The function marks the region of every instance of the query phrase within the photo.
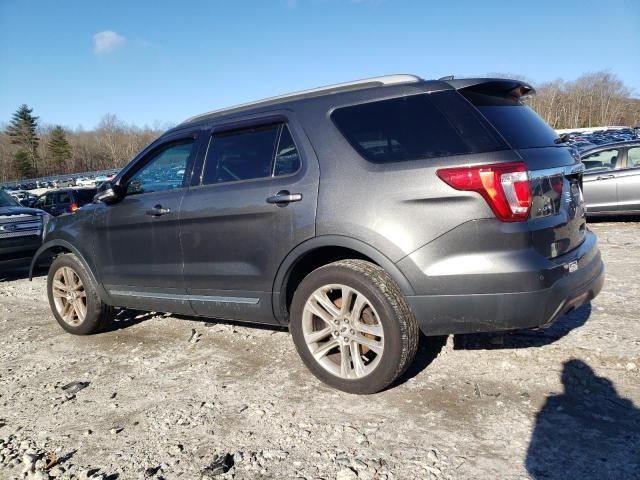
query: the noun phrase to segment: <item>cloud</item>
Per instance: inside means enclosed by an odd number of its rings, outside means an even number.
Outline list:
[[[115,32],[106,30],[97,33],[93,36],[94,44],[94,52],[98,55],[107,54],[122,46],[126,41],[125,37]]]

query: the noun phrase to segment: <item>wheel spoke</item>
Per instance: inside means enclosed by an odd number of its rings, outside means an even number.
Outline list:
[[[364,376],[365,370],[365,366],[361,356],[359,345],[355,342],[351,341],[350,344],[350,349],[351,359],[353,363],[354,370],[356,377]]]
[[[331,315],[318,305],[313,302],[307,302],[305,308],[309,310],[313,314],[318,317],[322,320],[329,325],[332,325],[332,319]]]
[[[328,352],[339,345],[338,341],[336,339],[332,339],[326,343],[313,352],[314,357],[318,360],[322,359],[324,357],[328,354]]]
[[[315,343],[319,341],[324,339],[331,334],[332,330],[329,326],[324,329],[307,334],[305,336],[307,343]]]
[[[325,309],[331,316],[335,317],[340,315],[340,310],[336,306],[328,297],[325,292],[317,292],[313,297],[317,303]]]
[[[371,350],[378,354],[382,354],[383,347],[382,342],[374,340],[359,335],[353,340],[361,345],[368,347]]]
[[[68,290],[67,286],[63,283],[58,280],[54,279],[52,284],[52,288],[56,289],[63,292],[67,292]]]
[[[382,326],[378,324],[374,325],[371,325],[360,322],[356,322],[354,325],[355,330],[363,334],[367,334],[372,335],[378,337],[383,337],[383,331]]]
[[[363,295],[357,295],[355,301],[353,308],[350,313],[350,319],[354,322],[359,321],[363,308],[367,305],[367,301]]]
[[[62,273],[64,280],[65,285],[66,285],[68,290],[72,290],[72,282],[70,273],[70,269],[66,267],[62,268]]]
[[[63,306],[63,310],[61,313],[61,315],[65,321],[70,322],[73,318],[73,313],[74,309],[72,304],[68,301],[66,301]]]
[[[347,286],[343,286],[341,294],[341,314],[346,316],[349,312],[349,310],[353,297],[355,294],[354,290]]]
[[[341,355],[340,368],[341,376],[344,378],[348,378],[352,376],[352,371],[350,355],[350,349],[348,344],[340,344],[340,357]]]
[[[76,299],[73,303],[75,311],[79,321],[85,320],[84,319],[86,315],[86,306],[82,301],[81,299]]]

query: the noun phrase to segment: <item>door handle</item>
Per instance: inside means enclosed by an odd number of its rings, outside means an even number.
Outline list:
[[[156,217],[168,214],[172,211],[168,208],[163,208],[160,204],[156,205],[152,208],[146,211],[147,215]]]
[[[295,202],[301,201],[303,197],[301,193],[297,193],[293,194],[286,190],[282,190],[275,195],[271,196],[266,199],[267,203],[274,204],[282,205],[290,203]]]
[[[608,179],[615,178],[615,175],[611,174],[612,175],[597,176],[596,180],[603,180]]]

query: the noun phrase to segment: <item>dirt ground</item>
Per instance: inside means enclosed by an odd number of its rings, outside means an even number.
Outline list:
[[[353,396],[332,390],[319,383],[303,366],[286,331],[172,316],[122,312],[112,331],[87,338],[68,335],[54,322],[46,299],[44,275],[29,283],[25,269],[0,273],[0,367],[0,478],[204,479],[246,479],[631,479],[640,477],[640,223],[620,220],[594,223],[606,265],[607,280],[601,296],[544,331],[523,331],[505,335],[472,335],[425,339],[412,369],[396,386],[374,396]]]

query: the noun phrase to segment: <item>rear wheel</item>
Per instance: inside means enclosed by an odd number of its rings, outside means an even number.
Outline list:
[[[333,387],[351,393],[365,394],[380,391],[389,385],[409,366],[415,355],[419,337],[417,324],[398,286],[382,268],[369,262],[358,260],[342,260],[317,269],[306,277],[295,292],[292,304],[290,328],[295,345],[305,364],[319,379]]]
[[[56,258],[52,263],[49,270],[47,285],[47,290],[50,306],[55,317],[62,328],[71,333],[79,335],[93,334],[103,330],[110,324],[114,316],[114,309],[102,301],[97,290],[97,286],[79,259],[73,254],[64,254]]]

